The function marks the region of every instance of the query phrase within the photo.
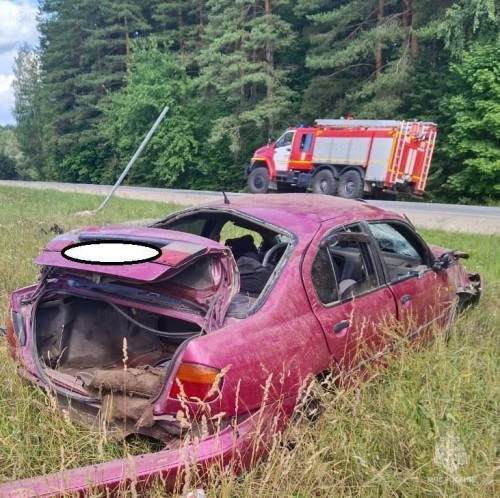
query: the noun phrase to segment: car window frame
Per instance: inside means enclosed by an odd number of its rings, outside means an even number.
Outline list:
[[[194,220],[198,217],[206,219],[201,236],[213,240],[219,235],[222,225],[229,222],[240,222],[239,226],[256,231],[254,227],[262,228],[261,234],[268,239],[270,234],[289,243],[264,288],[251,306],[246,312],[232,315],[231,318],[244,319],[258,312],[264,305],[273,291],[282,274],[292,258],[299,241],[298,236],[290,230],[253,216],[249,214],[230,207],[203,207],[194,206],[172,214],[150,225],[150,227],[171,230],[176,230],[176,224],[189,220]],[[218,219],[218,215],[222,218],[226,217],[226,220]]]
[[[308,152],[310,151],[312,147],[313,137],[314,134],[310,132],[307,132],[302,134],[299,150],[302,152]]]
[[[281,135],[275,143],[275,149],[291,146],[293,142],[295,135],[295,131],[293,130],[287,130]],[[285,138],[289,133],[291,136],[291,140],[285,142]]]
[[[370,242],[357,242],[362,247],[360,252],[364,265],[367,262],[365,258],[367,258],[373,270],[373,275],[376,280],[376,285],[358,294],[352,295],[348,295],[341,299],[339,288],[339,282],[333,266],[331,267],[334,277],[337,289],[337,300],[327,303],[323,302],[318,294],[316,286],[312,277],[313,268],[316,258],[321,250],[326,250],[331,263],[332,256],[327,247],[322,246],[322,242],[327,239],[332,237],[336,232],[345,231],[353,227],[360,227],[356,233],[367,234],[364,221],[356,221],[347,225],[343,225],[332,228],[323,234],[317,250],[312,259],[310,275],[311,282],[315,297],[318,303],[325,308],[331,308],[343,304],[359,297],[364,296],[377,291],[386,286],[385,276],[377,250],[375,239],[370,234]]]
[[[377,254],[377,258],[379,262],[385,281],[386,285],[393,285],[407,280],[413,278],[419,278],[417,273],[409,273],[408,275],[391,281],[383,253],[376,238],[370,228],[370,225],[379,224],[383,224],[400,226],[405,231],[410,232],[412,236],[421,247],[423,250],[423,266],[427,267],[424,272],[432,271],[433,266],[435,259],[431,249],[412,224],[400,219],[386,218],[379,219],[363,220],[364,231],[373,239],[373,246],[374,250]],[[401,235],[405,236],[404,233],[398,231]]]

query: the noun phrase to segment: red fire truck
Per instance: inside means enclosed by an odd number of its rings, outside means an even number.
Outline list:
[[[349,198],[359,198],[365,195],[376,196],[383,191],[402,192],[409,194],[423,195],[436,139],[436,124],[428,122],[385,120],[321,119],[315,121],[315,126],[290,128],[275,142],[260,148],[255,153],[247,170],[249,190],[253,193],[264,193],[271,189],[282,191],[306,191],[310,186],[313,192]]]

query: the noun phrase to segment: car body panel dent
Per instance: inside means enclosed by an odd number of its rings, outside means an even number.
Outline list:
[[[399,341],[410,341],[449,326],[456,305],[476,304],[484,286],[480,275],[468,272],[459,260],[465,255],[426,244],[402,216],[356,201],[315,194],[243,195],[227,204],[221,201],[174,213],[148,227],[90,227],[58,236],[49,243],[36,260],[42,267],[39,283],[13,292],[9,303],[16,326],[8,327],[10,349],[22,377],[41,388],[51,388],[59,396],[97,416],[106,398],[116,393],[129,395],[124,385],[101,386],[104,394],[88,389],[87,377],[103,370],[118,377],[125,365],[120,353],[126,350],[127,367],[161,372],[162,384],[139,399],[149,415],[147,428],[131,417],[115,423],[128,423],[128,433],[155,437],[171,445],[172,449],[0,485],[0,496],[55,496],[74,491],[84,495],[91,481],[93,489],[110,490],[135,482],[140,488],[153,478],[161,477],[170,491],[187,460],[196,459],[202,469],[214,462],[245,469],[266,453],[266,441],[286,425],[307,382],[328,373],[341,374],[343,379],[360,374],[366,365],[393,350]],[[119,266],[93,265],[71,262],[60,254],[70,244],[96,240],[121,240],[151,244],[161,249],[173,243],[175,251],[166,251],[165,260]],[[244,292],[235,256],[225,244],[235,229],[256,242],[254,262],[270,266],[270,277],[257,292]],[[195,427],[209,419],[211,429],[195,445],[178,417]]]

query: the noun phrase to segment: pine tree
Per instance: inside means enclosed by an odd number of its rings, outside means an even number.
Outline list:
[[[210,97],[220,98],[221,103],[220,116],[214,121],[211,138],[217,142],[228,140],[233,163],[248,159],[252,147],[259,145],[282,123],[290,109],[292,93],[287,84],[288,71],[280,67],[280,58],[284,51],[294,43],[294,37],[289,24],[280,17],[280,9],[290,3],[288,0],[209,0],[207,4],[209,8],[208,24],[206,31],[207,48],[202,51],[199,59],[202,70],[201,82]]]
[[[159,40],[164,42],[170,49],[178,54],[180,62],[190,67],[192,72],[196,73],[197,69],[195,64],[195,60],[203,46],[203,36],[207,20],[206,0],[171,0],[169,1],[157,0],[152,1],[152,22],[155,34]]]
[[[45,0],[40,7],[44,15],[40,22],[42,57],[43,81],[47,94],[48,120],[50,128],[49,159],[51,176],[68,181],[88,181],[92,176],[92,171],[104,158],[100,155],[102,151],[95,133],[95,127],[100,115],[99,104],[106,99],[110,93],[121,88],[130,60],[130,48],[131,38],[146,35],[149,29],[136,3],[131,0],[104,0],[97,2],[90,0],[80,0],[76,2],[66,2],[62,0]]]
[[[311,2],[307,0],[299,0],[296,12],[305,14],[310,24],[307,28],[310,32],[311,46],[306,63],[309,68],[315,72],[304,105],[319,100],[318,95],[322,91],[328,102],[323,108],[328,112],[338,116],[348,112],[354,112],[362,117],[395,117],[400,109],[408,86],[408,75],[418,54],[417,24],[419,8],[418,0],[318,0]]]
[[[44,15],[41,19],[39,25],[41,36],[41,61],[43,73],[42,81],[45,91],[45,101],[47,109],[47,156],[48,168],[55,171],[49,172],[49,177],[64,179],[63,175],[59,176],[58,165],[64,157],[71,153],[71,144],[78,138],[70,134],[76,132],[74,123],[76,119],[76,82],[81,72],[80,61],[83,41],[87,35],[84,23],[83,13],[79,8],[79,4],[60,0],[45,0],[40,5],[41,11]]]

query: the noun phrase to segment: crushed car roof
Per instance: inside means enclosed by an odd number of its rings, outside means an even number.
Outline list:
[[[392,218],[403,219],[401,215],[387,211],[361,201],[344,199],[327,195],[306,193],[302,194],[294,193],[290,194],[260,194],[244,195],[231,198],[230,204],[225,204],[223,200],[208,204],[212,207],[231,209],[237,210],[270,223],[287,229],[295,233],[304,233],[315,231],[318,225],[327,220],[333,220],[338,224],[350,223],[357,220],[370,219]]]

